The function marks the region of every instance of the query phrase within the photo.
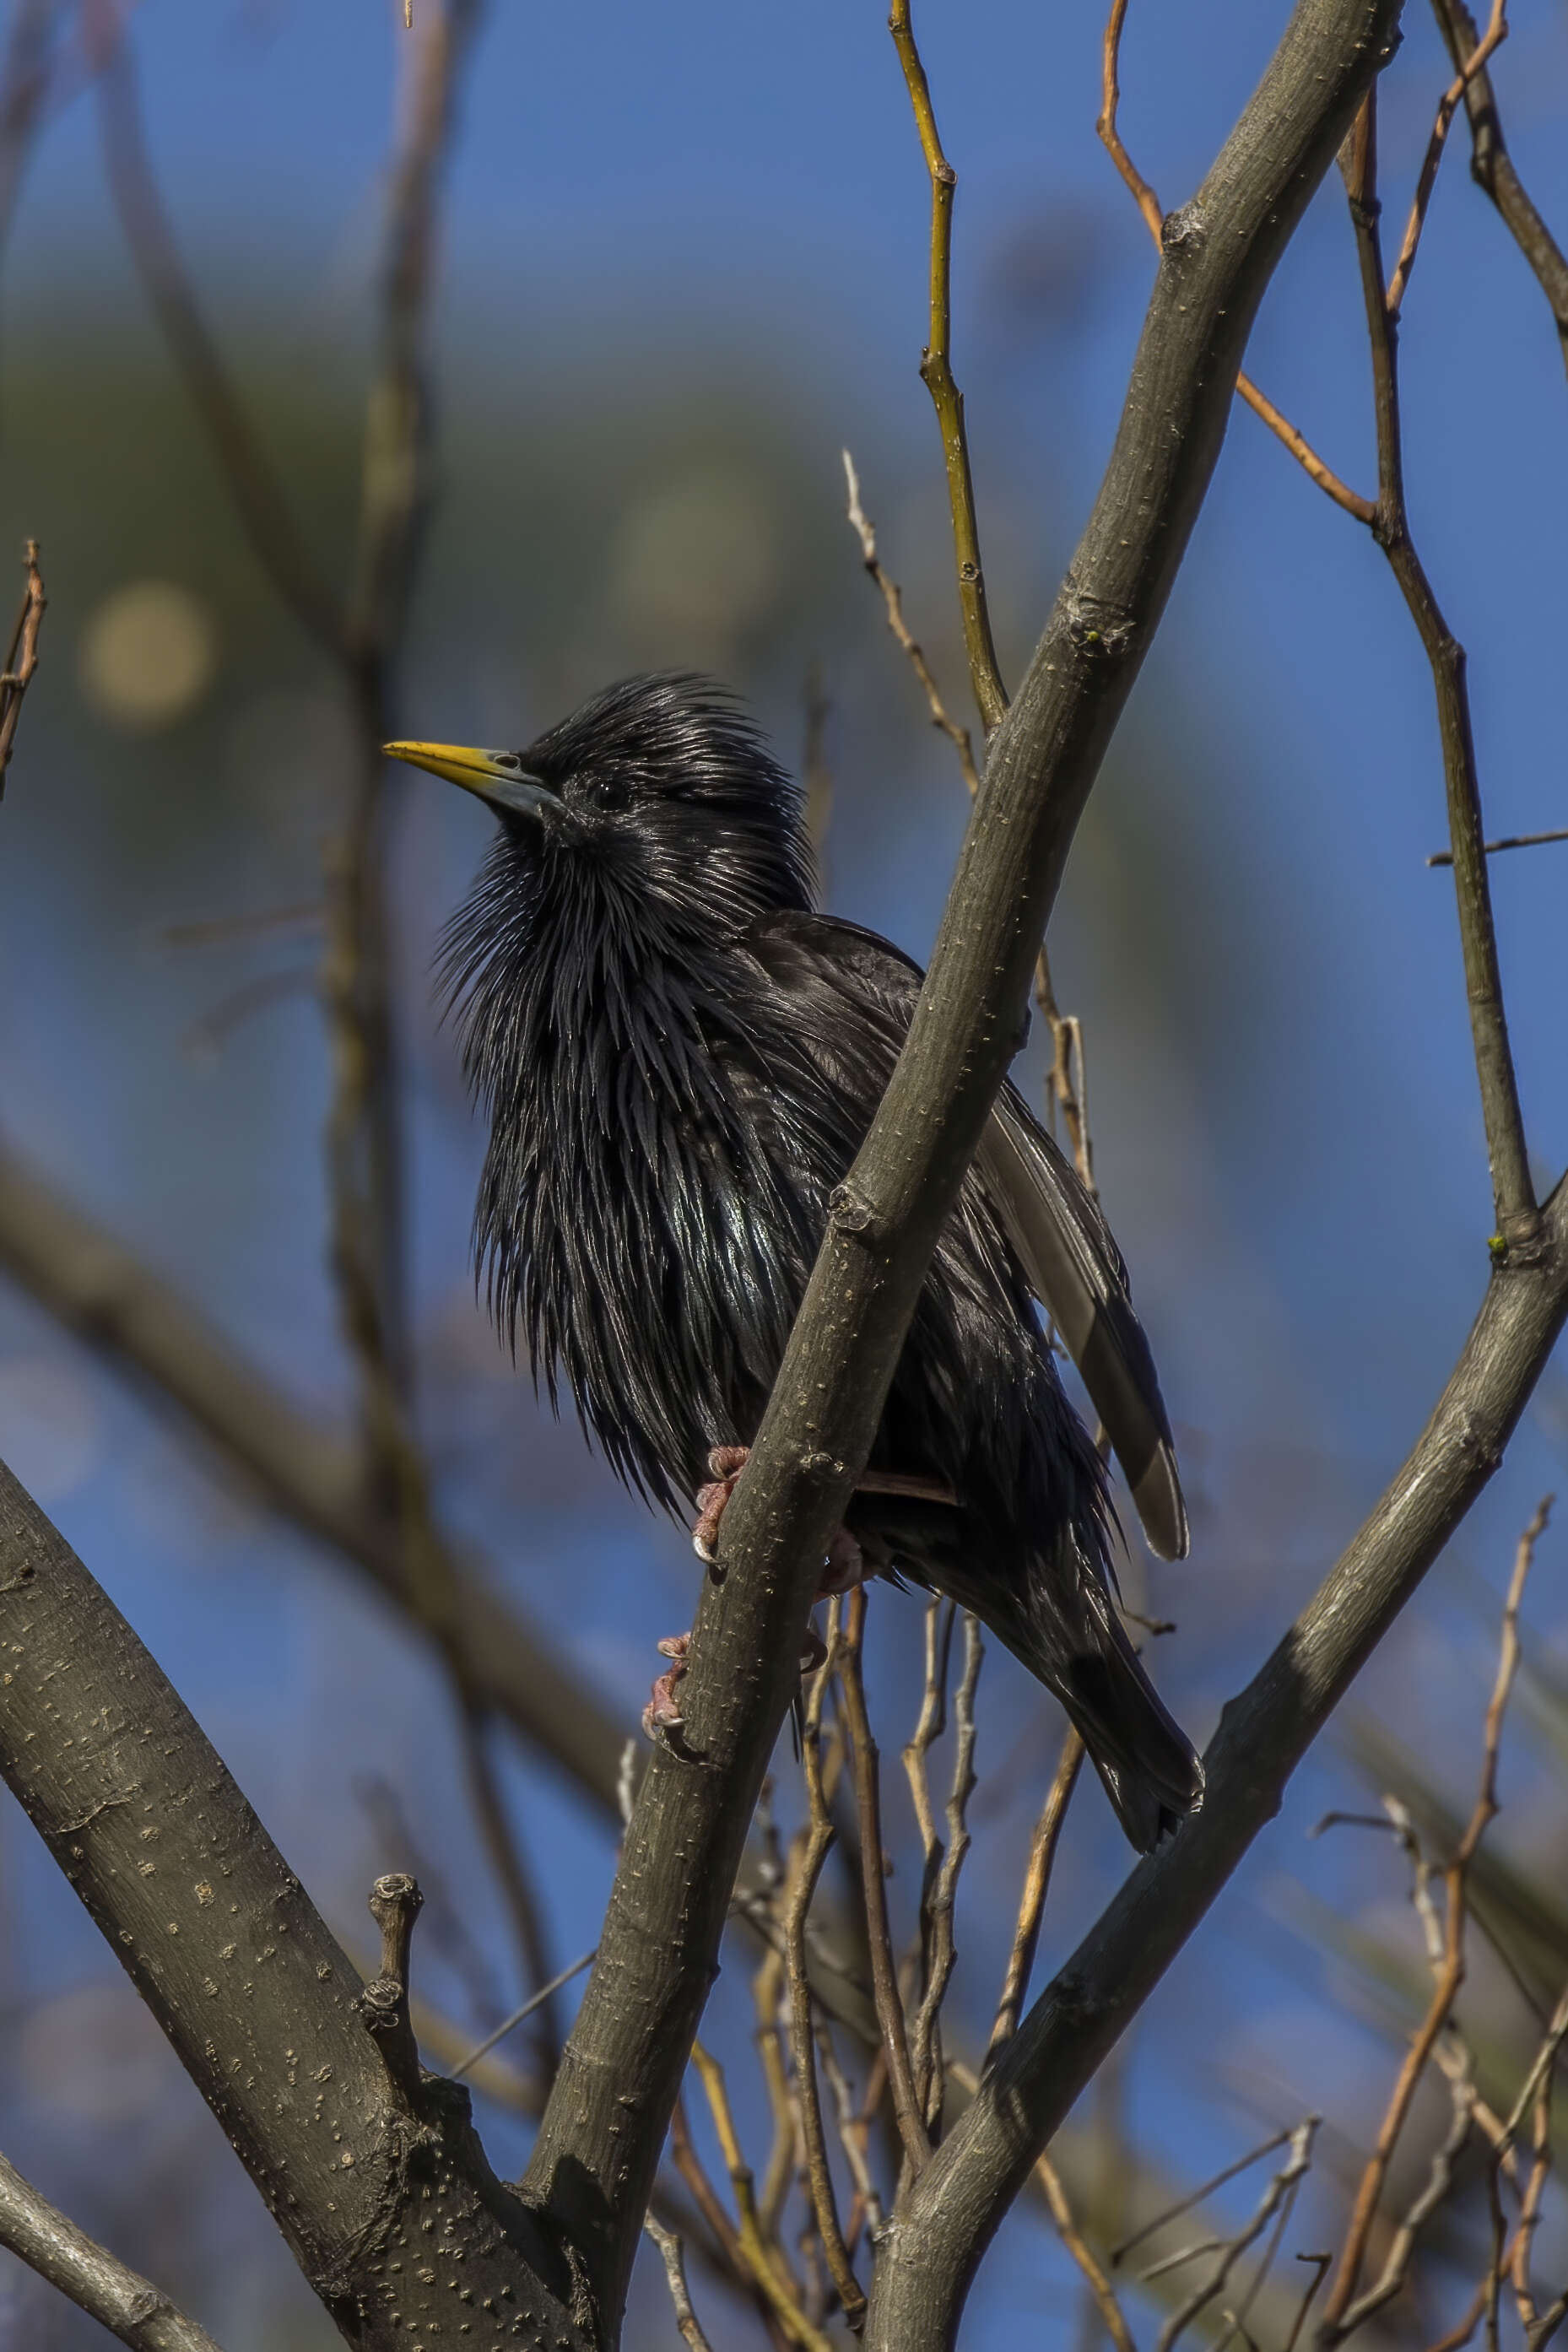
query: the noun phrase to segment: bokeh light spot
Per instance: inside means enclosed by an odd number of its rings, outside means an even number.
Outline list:
[[[121,728],[150,732],[171,725],[195,707],[212,682],[217,661],[217,632],[209,606],[187,588],[168,581],[142,580],[124,584],[103,600],[89,618],[80,641],[79,671],[84,692],[100,715]]]

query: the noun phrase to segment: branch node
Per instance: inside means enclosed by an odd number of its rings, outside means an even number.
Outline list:
[[[1207,240],[1207,227],[1200,208],[1195,203],[1190,203],[1164,215],[1161,221],[1160,238],[1162,252],[1168,255],[1198,250]]]
[[[383,1935],[382,1973],[364,1986],[357,2002],[362,2021],[374,2039],[395,2097],[412,2114],[419,2105],[422,2080],[420,2063],[409,2015],[408,1989],[410,1947],[414,1925],[424,1901],[416,1882],[406,1874],[388,1874],[374,1882],[368,1906]]]

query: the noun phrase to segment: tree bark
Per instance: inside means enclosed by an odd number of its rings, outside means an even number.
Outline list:
[[[108,1597],[4,1466],[0,1468],[0,1769],[227,2135],[309,2281],[350,2343],[368,2352],[401,2352],[438,2331],[479,2352],[526,2344],[584,2352],[599,2340],[590,2303],[543,2228],[491,2173],[470,2125],[468,2092],[433,2076],[400,2085],[366,2023],[362,1982],[199,1727]]]

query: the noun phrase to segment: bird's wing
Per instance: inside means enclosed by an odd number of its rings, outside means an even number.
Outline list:
[[[1111,1441],[1149,1541],[1162,1559],[1184,1558],[1188,1548],[1188,1524],[1170,1426],[1148,1342],[1131,1306],[1125,1264],[1098,1204],[1010,1082],[1004,1083],[973,1162],[1035,1293],[1054,1322]],[[817,985],[826,982],[856,1007],[863,1022],[885,1034],[896,1055],[908,1027],[921,976],[918,966],[878,935],[839,919],[791,910],[763,916],[748,931],[745,943],[773,979],[787,987],[807,975]]]

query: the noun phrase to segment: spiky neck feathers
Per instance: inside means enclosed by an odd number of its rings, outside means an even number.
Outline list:
[[[549,799],[536,811],[500,814],[500,830],[474,891],[447,930],[441,972],[460,1020],[466,1070],[493,1112],[513,1097],[519,1079],[541,1052],[598,1057],[623,1049],[653,1022],[661,1027],[703,989],[714,958],[760,913],[813,904],[815,874],[798,789],[773,761],[752,724],[721,687],[683,675],[634,678],[606,689],[518,755],[520,767],[548,788]]]

